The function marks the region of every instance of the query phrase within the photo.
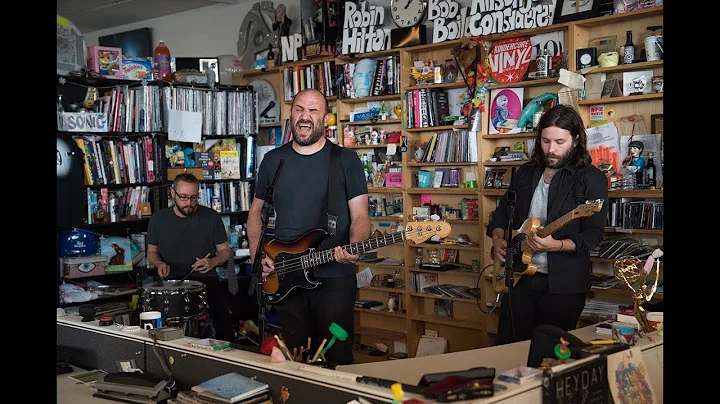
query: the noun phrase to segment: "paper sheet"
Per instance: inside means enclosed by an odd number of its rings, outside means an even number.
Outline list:
[[[373,277],[372,271],[371,271],[370,267],[366,267],[366,268],[356,274],[357,287],[360,288],[365,287],[370,285]]]
[[[201,143],[202,121],[202,112],[196,112],[184,111],[169,109],[168,136],[169,140],[184,142]]]

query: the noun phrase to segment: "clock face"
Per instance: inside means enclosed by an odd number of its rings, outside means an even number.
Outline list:
[[[409,27],[420,24],[423,19],[425,11],[425,0],[391,0],[390,9],[392,18],[396,25],[400,27]]]
[[[592,58],[590,54],[584,54],[580,57],[580,61],[582,65],[590,65],[591,61]]]

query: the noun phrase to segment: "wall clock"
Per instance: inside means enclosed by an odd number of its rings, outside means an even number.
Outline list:
[[[398,27],[409,27],[420,24],[424,17],[426,9],[426,0],[391,0],[390,5],[391,16],[393,20]]]

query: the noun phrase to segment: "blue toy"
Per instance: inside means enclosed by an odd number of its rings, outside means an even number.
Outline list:
[[[185,154],[184,161],[184,166],[187,167],[195,167],[194,152],[193,148],[187,146],[184,150],[184,156]]]
[[[536,112],[540,110],[547,101],[554,100],[557,104],[558,98],[556,93],[547,92],[530,100],[521,111],[521,115],[518,122],[517,127],[521,128],[525,128],[527,122],[532,121],[532,117]]]

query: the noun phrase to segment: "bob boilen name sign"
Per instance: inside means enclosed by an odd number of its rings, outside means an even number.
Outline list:
[[[360,9],[355,2],[345,2],[345,9],[343,27],[342,50],[342,54],[349,54],[371,52],[379,51],[389,49],[390,43],[390,34],[391,30],[388,28],[377,28],[384,23],[385,17],[385,9],[381,6],[373,5],[369,5],[367,0],[360,3]]]
[[[501,33],[524,29],[547,26],[552,23],[556,0],[472,0],[470,7],[460,7],[458,3],[452,0],[428,0],[428,21],[433,21],[433,43],[437,43],[461,38],[465,36],[484,36],[497,33]]]

